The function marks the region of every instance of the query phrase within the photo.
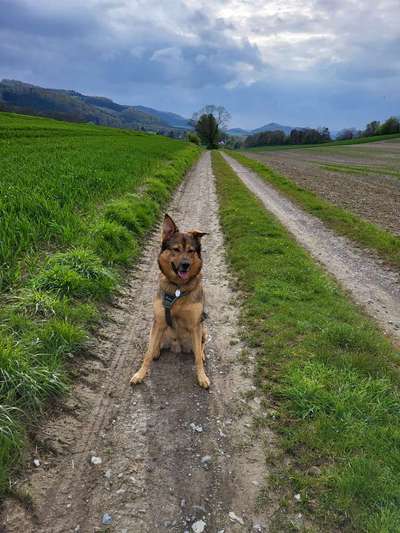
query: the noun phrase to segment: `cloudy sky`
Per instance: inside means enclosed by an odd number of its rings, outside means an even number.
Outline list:
[[[400,0],[253,0],[0,0],[0,77],[11,78],[49,87],[74,89],[84,93],[108,96],[120,103],[151,106],[189,116],[206,103],[223,104],[232,114],[231,126],[251,128],[273,121],[294,126],[328,126],[333,129],[349,126],[361,127],[368,121],[400,114]]]

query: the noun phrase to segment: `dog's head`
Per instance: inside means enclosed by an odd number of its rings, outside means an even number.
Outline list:
[[[162,232],[162,238],[161,251],[159,257],[159,265],[160,269],[167,279],[173,283],[179,285],[185,284],[199,274],[202,268],[201,249],[201,239],[206,233],[194,230],[183,233],[179,231],[176,225],[170,216],[166,214],[164,220]]]

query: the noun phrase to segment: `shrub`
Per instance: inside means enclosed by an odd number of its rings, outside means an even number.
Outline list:
[[[124,199],[113,201],[106,207],[105,214],[105,219],[111,222],[115,222],[123,226],[138,236],[142,236],[151,224],[153,222],[155,206],[150,206],[146,204],[145,200],[141,199],[135,195],[130,195]]]
[[[21,346],[16,344],[11,337],[3,336],[0,340],[0,398],[21,408],[29,408],[30,411],[40,409],[44,400],[49,396],[61,393],[66,389],[65,385],[61,375],[57,368],[52,368],[41,363],[39,358],[35,357],[23,350]]]
[[[168,193],[168,189],[165,183],[161,182],[158,178],[149,178],[146,182],[146,192],[150,197],[152,199],[158,203],[162,204],[166,201],[169,195]]]
[[[196,133],[192,132],[189,132],[187,135],[187,140],[192,143],[196,145],[200,145],[201,141],[200,142],[200,138]]]
[[[175,186],[177,181],[179,177],[179,171],[173,168],[173,167],[172,163],[169,168],[166,168],[159,171],[155,174],[154,179],[158,180],[163,184],[169,189],[171,189]]]
[[[108,264],[126,264],[138,254],[138,247],[137,243],[131,234],[127,229],[116,222],[104,221],[100,221],[94,229],[92,236],[92,246],[95,252]]]
[[[14,312],[19,314],[21,318],[26,317],[34,319],[45,320],[55,317],[65,319],[78,323],[89,323],[95,321],[98,316],[98,312],[95,306],[91,304],[74,302],[69,298],[65,296],[60,296],[52,292],[48,292],[32,288],[24,288],[14,297],[11,308]],[[4,318],[7,321],[9,315]]]
[[[102,264],[99,258],[92,252],[83,248],[77,248],[68,252],[62,253],[57,253],[48,260],[44,270],[32,279],[32,288],[37,289],[48,290],[56,292],[62,295],[68,295],[74,297],[90,297],[99,298],[109,295],[116,286],[116,277],[106,268]]]
[[[49,355],[51,358],[73,352],[80,348],[85,340],[87,340],[87,332],[81,327],[64,320],[54,318],[45,322],[39,327],[33,330],[30,336],[42,354],[41,359],[47,359]]]
[[[19,457],[23,442],[22,431],[20,425],[17,420],[20,414],[18,409],[0,403],[0,464],[13,464]],[[8,472],[4,469],[0,467],[0,487],[5,486],[8,480]]]

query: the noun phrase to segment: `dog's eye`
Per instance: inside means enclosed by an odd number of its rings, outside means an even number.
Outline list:
[[[191,249],[187,251],[189,252],[188,253],[192,254],[196,251],[192,249]]]
[[[172,250],[175,252],[179,253],[180,251],[181,250],[177,247],[173,247]]]

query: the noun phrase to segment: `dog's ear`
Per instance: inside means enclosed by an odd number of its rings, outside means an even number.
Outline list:
[[[163,242],[170,239],[173,235],[179,231],[175,223],[171,217],[167,214],[165,214],[162,230],[162,242]]]
[[[209,234],[206,232],[201,232],[196,230],[192,230],[187,233],[190,235],[194,238],[199,240],[204,236]]]

